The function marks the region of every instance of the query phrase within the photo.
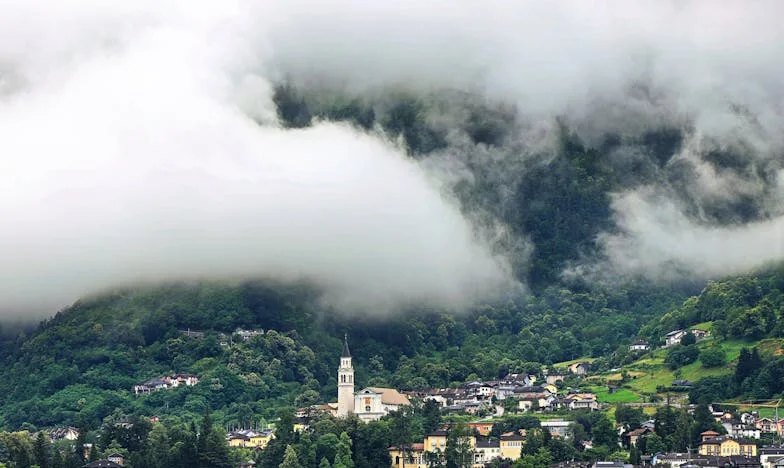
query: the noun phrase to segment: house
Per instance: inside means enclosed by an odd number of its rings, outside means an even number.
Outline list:
[[[761,435],[760,429],[753,425],[746,424],[733,418],[732,420],[726,420],[722,421],[722,425],[730,436],[737,438],[744,438],[759,439]]]
[[[518,399],[518,407],[520,410],[527,411],[538,409],[550,409],[557,400],[552,394],[546,392],[544,393],[516,393],[514,397]]]
[[[257,432],[248,429],[233,432],[227,435],[227,442],[230,447],[239,447],[264,449],[274,437],[274,433],[270,430]]]
[[[428,395],[424,397],[423,398],[424,401],[434,401],[438,403],[441,407],[446,407],[450,401],[442,395],[438,394],[434,394],[432,395]]]
[[[494,423],[491,421],[477,421],[475,422],[471,422],[467,425],[471,430],[475,430],[479,435],[484,436],[488,436],[492,430]]]
[[[589,369],[589,363],[581,362],[577,362],[569,365],[568,370],[573,374],[582,376],[587,374]]]
[[[774,446],[763,447],[759,449],[760,464],[765,468],[777,468],[782,465],[784,465],[784,445],[780,445]]]
[[[680,343],[681,340],[686,333],[684,330],[678,329],[680,330],[675,330],[670,332],[665,335],[665,343],[664,347],[670,347]]]
[[[500,440],[492,440],[478,439],[473,435],[465,436],[461,442],[468,445],[471,449],[472,453],[469,466],[476,467],[483,467],[498,458],[509,458],[513,461],[519,459],[525,439],[523,435],[516,433],[501,434]],[[393,446],[388,448],[392,467],[425,468],[432,466],[432,457],[436,454],[445,454],[448,434],[445,430],[439,430],[430,433],[425,436],[423,443],[412,444],[410,447],[404,448]]]
[[[514,396],[514,391],[518,388],[517,385],[511,384],[501,384],[496,387],[495,392],[496,399],[501,400]]]
[[[478,394],[481,398],[486,399],[490,399],[495,393],[495,388],[499,385],[495,382],[484,382],[478,389]]]
[[[644,340],[640,339],[639,339],[630,344],[629,346],[629,350],[632,351],[647,351],[651,348],[648,342]]]
[[[297,418],[293,425],[293,431],[297,433],[302,433],[308,430],[309,426],[308,421],[304,418]]]
[[[155,391],[168,388],[169,384],[167,381],[162,378],[152,378],[140,384],[134,386],[134,391],[135,395],[139,395],[148,394]]]
[[[405,449],[399,448],[395,446],[389,447],[389,452],[392,463],[391,464],[392,467],[399,467],[418,468],[427,466],[426,461],[424,458],[424,443],[415,443]]]
[[[619,461],[596,461],[592,466],[592,468],[625,468],[626,465],[623,462]]]
[[[64,428],[57,428],[49,430],[48,433],[49,436],[52,441],[62,440],[66,440],[73,441],[77,439],[79,435],[79,431],[77,428],[68,426],[70,427]]]
[[[199,379],[197,376],[190,374],[174,374],[169,376],[152,378],[140,384],[134,385],[134,394],[137,396],[149,394],[155,391],[166,389],[175,388],[182,386],[193,386],[199,383]]]
[[[554,385],[558,383],[556,382],[562,381],[567,377],[563,374],[558,373],[556,374],[548,374],[545,378],[546,383],[552,385]]]
[[[699,446],[699,455],[720,456],[724,457],[734,455],[752,456],[757,456],[757,447],[756,443],[741,439],[737,439],[730,436],[721,436],[702,440]]]
[[[679,468],[688,463],[694,456],[694,454],[688,453],[667,453],[665,454],[661,454],[654,457],[654,465],[658,465],[660,464],[668,466],[672,468]]]
[[[254,468],[256,464],[255,460],[249,459],[248,461],[244,462],[240,462],[237,466],[237,468]]]
[[[721,436],[718,432],[710,430],[706,431],[705,431],[700,434],[700,441],[704,441],[706,440],[715,438]]]
[[[115,452],[107,456],[106,458],[108,461],[116,463],[121,466],[124,466],[124,456],[121,454]]]
[[[503,380],[507,383],[513,383],[518,385],[529,386],[533,385],[537,380],[536,376],[528,374],[512,373],[508,373]]]
[[[477,440],[475,448],[475,464],[485,465],[490,463],[495,459],[501,457],[500,446],[500,440]]]
[[[710,336],[710,331],[706,330],[696,329],[692,329],[691,332],[697,340],[700,340]]]
[[[167,381],[169,387],[174,388],[178,387],[182,385],[187,386],[194,386],[199,383],[199,378],[192,374],[174,374],[163,379],[163,380]]]
[[[642,427],[625,433],[622,436],[625,442],[629,447],[637,445],[638,441],[648,435],[652,431],[646,427]]]
[[[500,440],[500,448],[501,458],[507,458],[515,461],[521,457],[522,449],[525,442],[525,437],[517,433],[506,433],[501,435]]]
[[[723,468],[727,467],[742,468],[760,468],[759,458],[755,456],[745,456],[739,455],[723,456],[703,455],[691,453],[667,453],[665,454],[659,454],[654,456],[652,462],[655,465],[661,465],[670,466],[670,468],[703,467],[710,468]]]
[[[780,435],[784,434],[784,419],[762,418],[756,420],[754,424],[762,432],[777,433]]]
[[[570,394],[565,397],[562,402],[565,407],[571,410],[579,410],[583,409],[592,410],[599,410],[599,404],[595,394],[589,393],[577,393],[575,394]]]
[[[252,338],[256,336],[263,335],[265,331],[261,330],[246,330],[241,328],[237,328],[233,334],[235,335],[239,335],[243,341],[247,342]]]
[[[567,438],[570,434],[570,426],[572,422],[559,419],[553,419],[549,420],[544,420],[540,423],[542,428],[550,432],[551,436],[561,438]]]

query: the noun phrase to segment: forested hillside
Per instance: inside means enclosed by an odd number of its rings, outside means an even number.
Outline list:
[[[2,421],[6,428],[17,428],[27,423],[40,427],[67,424],[97,424],[116,410],[131,414],[197,418],[209,407],[219,422],[241,424],[255,418],[272,418],[279,407],[335,400],[336,389],[334,376],[343,333],[350,335],[359,384],[412,389],[443,387],[476,379],[496,379],[510,372],[540,373],[541,366],[585,356],[596,357],[596,370],[623,364],[625,346],[638,335],[657,343],[669,329],[687,327],[712,318],[718,337],[753,339],[783,336],[775,323],[781,319],[780,273],[710,283],[700,295],[686,300],[669,290],[636,289],[580,292],[554,287],[507,302],[480,306],[462,315],[434,309],[411,309],[386,319],[348,317],[320,304],[312,286],[270,283],[224,284],[182,284],[156,288],[121,291],[77,303],[31,331],[3,344]],[[172,373],[198,374],[205,384],[134,398],[133,385],[149,378]],[[238,338],[231,346],[220,346],[218,332],[230,334],[237,328],[262,329],[266,332],[245,342]],[[735,323],[742,314],[760,314],[763,324],[743,319],[744,328]],[[186,337],[181,330],[204,330],[204,338]],[[741,385],[726,387],[732,396],[752,389]],[[772,385],[763,397],[770,397],[781,390]],[[756,376],[757,367],[740,366]]]

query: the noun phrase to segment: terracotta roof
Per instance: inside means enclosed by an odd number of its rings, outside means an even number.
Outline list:
[[[368,387],[373,391],[382,394],[382,403],[384,404],[405,406],[411,404],[407,397],[399,392],[395,389],[378,387]]]
[[[700,433],[702,434],[699,435],[709,435],[718,436],[719,434],[720,433],[710,430]]]

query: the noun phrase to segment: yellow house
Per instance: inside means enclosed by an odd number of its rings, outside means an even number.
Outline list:
[[[708,438],[704,439],[699,447],[699,454],[703,455],[722,456],[742,455],[747,456],[757,456],[757,447],[756,443],[744,440],[740,440],[727,436]]]
[[[403,451],[396,447],[390,447],[389,452],[392,463],[392,467],[420,468],[424,468],[427,466],[424,454],[424,444],[421,443],[417,444],[412,444],[410,448],[406,452],[404,457]]]
[[[228,445],[231,447],[245,447],[249,437],[239,434],[233,434],[228,437]]]
[[[228,445],[231,447],[265,448],[270,441],[274,438],[274,433],[271,431],[256,432],[251,430],[242,430],[229,434],[227,437]]]
[[[500,438],[500,452],[501,458],[507,458],[512,460],[516,460],[520,458],[523,445],[524,445],[525,439],[522,435],[514,433],[505,433]]]
[[[309,425],[303,422],[297,422],[293,424],[293,431],[299,433],[305,432],[309,427]]]
[[[270,431],[266,431],[264,432],[251,434],[248,446],[262,449],[266,447],[269,442],[274,438],[274,433]]]
[[[437,450],[444,452],[446,448],[447,437],[448,435],[446,431],[442,431],[438,430],[430,433],[425,436],[424,443],[424,450],[433,452]]]

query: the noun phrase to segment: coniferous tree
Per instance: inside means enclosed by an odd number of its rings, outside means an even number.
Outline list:
[[[634,445],[632,444],[629,449],[629,462],[635,466],[640,464],[641,462],[641,457],[639,449]]]
[[[693,421],[691,417],[685,409],[681,409],[678,413],[675,430],[672,436],[673,445],[672,449],[681,452],[686,450],[691,445],[692,429],[692,425]]]
[[[296,451],[291,445],[287,445],[285,449],[283,461],[279,466],[279,468],[302,468],[297,457]]]
[[[10,454],[8,448],[4,442],[0,439],[0,463],[8,463],[10,460]]]
[[[209,411],[205,411],[202,421],[201,430],[198,436],[197,443],[198,458],[200,467],[209,468],[230,468],[231,464],[227,445],[222,434],[214,430],[211,417]]]
[[[353,468],[354,464],[351,451],[352,441],[346,432],[341,432],[339,441],[340,440],[338,445],[334,463],[333,464],[333,468]]]
[[[52,464],[53,452],[51,442],[43,431],[39,431],[33,444],[33,455],[35,463],[41,468],[51,468]]]
[[[448,433],[445,454],[446,464],[447,468],[459,468],[470,467],[473,459],[473,449],[470,442],[471,432],[467,425],[463,423],[458,423],[450,429]]]

